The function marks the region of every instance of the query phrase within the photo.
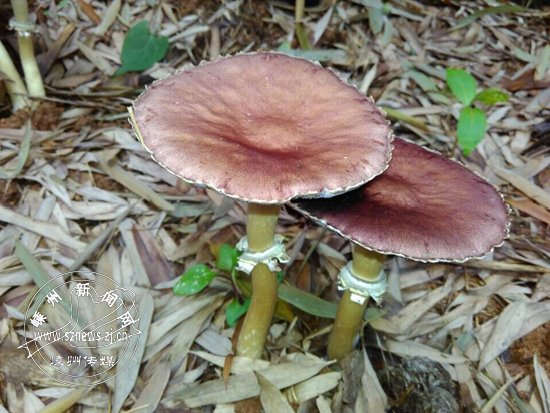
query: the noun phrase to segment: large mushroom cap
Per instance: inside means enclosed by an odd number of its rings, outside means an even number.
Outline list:
[[[487,182],[460,164],[412,143],[396,138],[393,142],[394,148],[390,165],[384,173],[364,186],[340,196],[326,200],[297,200],[292,205],[306,215],[365,248],[386,254],[394,254],[421,261],[463,261],[470,258],[483,256],[506,238],[508,231],[508,219],[507,208],[500,194]]]
[[[143,143],[159,164],[186,181],[203,185],[235,198],[257,203],[282,203],[296,196],[325,197],[345,192],[370,180],[385,169],[391,153],[391,135],[388,123],[370,99],[342,80],[333,72],[309,61],[277,53],[254,53],[223,58],[191,68],[155,83],[134,102],[134,125]]]

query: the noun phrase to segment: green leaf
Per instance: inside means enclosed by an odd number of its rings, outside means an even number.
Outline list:
[[[501,90],[496,88],[489,88],[482,91],[475,96],[475,100],[476,100],[487,105],[492,105],[503,102],[507,102],[509,98],[508,94]]]
[[[173,289],[174,294],[179,295],[192,295],[201,291],[210,284],[217,274],[204,264],[196,264],[187,270],[180,278],[174,286]]]
[[[463,69],[455,69],[449,68],[446,72],[446,81],[451,91],[456,98],[466,106],[468,106],[472,103],[475,96],[476,96],[477,82],[473,76]]]
[[[238,257],[238,253],[237,249],[227,244],[220,245],[220,247],[216,263],[217,268],[227,272],[231,272],[237,264]]]
[[[241,304],[235,297],[231,302],[226,308],[226,322],[229,327],[233,327],[237,322],[247,311],[249,307],[251,300],[252,299],[248,298]]]
[[[130,71],[140,71],[148,69],[155,63],[163,59],[167,52],[169,47],[169,42],[167,37],[153,35],[149,30],[147,21],[140,21],[132,27],[127,33],[124,42],[121,55],[121,60],[122,64],[115,74],[116,77]]]
[[[487,120],[484,112],[477,108],[466,107],[461,110],[457,127],[458,144],[462,149],[465,156],[469,155],[483,138],[485,134],[487,124]]]
[[[301,310],[318,317],[329,318],[334,318],[336,314],[337,304],[322,299],[310,293],[306,292],[288,284],[283,283],[279,286],[278,297]]]

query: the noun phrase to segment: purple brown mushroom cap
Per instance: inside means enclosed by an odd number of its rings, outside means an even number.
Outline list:
[[[363,184],[384,171],[391,156],[391,130],[381,111],[366,97],[332,71],[312,62],[278,53],[263,52],[225,57],[190,68],[153,84],[134,102],[134,127],[143,144],[159,164],[186,181],[208,187],[228,196],[246,201],[267,204],[285,202],[295,197],[327,197],[346,192]]]
[[[291,203],[297,210],[355,243],[377,252],[402,256],[415,260],[431,262],[443,261],[460,262],[476,257],[481,257],[503,242],[508,234],[508,209],[501,196],[495,188],[485,180],[462,165],[443,156],[396,137],[393,142],[394,148],[389,168],[379,177],[359,188],[342,195],[327,200],[298,200]]]

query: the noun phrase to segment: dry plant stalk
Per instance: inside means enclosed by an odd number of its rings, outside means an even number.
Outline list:
[[[14,112],[28,105],[26,99],[27,91],[23,82],[12,60],[4,46],[0,41],[0,72],[7,77],[5,84],[12,103],[13,109]]]
[[[29,93],[31,97],[45,97],[45,91],[42,79],[34,53],[34,48],[32,38],[32,32],[35,26],[29,21],[28,5],[26,0],[12,0],[11,2],[14,15],[14,19],[10,22],[12,28],[16,30],[17,34],[19,53],[21,62],[25,76],[25,80]]]

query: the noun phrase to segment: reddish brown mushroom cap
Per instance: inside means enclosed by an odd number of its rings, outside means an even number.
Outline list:
[[[333,72],[309,61],[277,53],[255,53],[223,58],[194,67],[155,83],[134,102],[134,125],[143,143],[158,163],[184,180],[206,186],[232,197],[257,203],[282,203],[296,196],[317,197],[343,193],[372,179],[386,168],[391,152],[391,135],[388,123],[370,99],[342,80]]]
[[[325,200],[300,200],[293,202],[293,206],[306,215],[365,248],[387,254],[394,254],[421,261],[463,261],[470,258],[482,256],[503,242],[508,232],[508,219],[507,208],[500,194],[486,181],[460,164],[412,143],[396,138],[393,142],[394,148],[390,165],[384,173],[364,186],[340,196]]]

